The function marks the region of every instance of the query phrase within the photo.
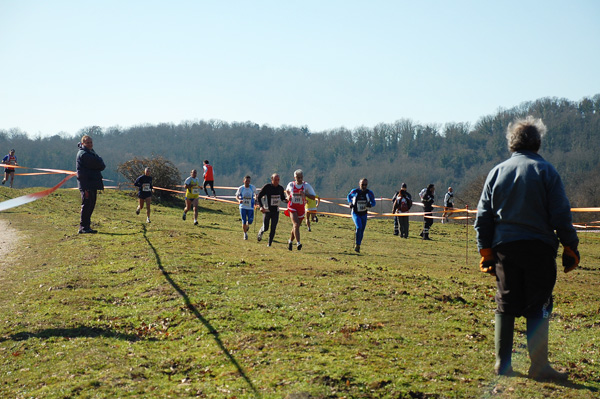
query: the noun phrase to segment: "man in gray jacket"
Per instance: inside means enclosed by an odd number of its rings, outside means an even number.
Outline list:
[[[91,216],[95,207],[97,195],[97,191],[104,189],[101,171],[105,170],[105,165],[102,159],[93,149],[93,141],[90,136],[86,135],[82,137],[76,159],[76,165],[78,185],[81,196],[81,208],[80,217],[79,234],[97,233],[96,230],[91,229]]]
[[[511,360],[515,317],[526,317],[527,344],[531,362],[528,375],[535,379],[565,379],[569,376],[552,368],[548,360],[548,340],[549,320],[553,306],[553,291],[557,274],[556,258],[559,240],[564,247],[562,260],[565,273],[575,269],[579,263],[578,238],[572,223],[570,206],[560,176],[552,165],[537,154],[546,128],[541,120],[529,117],[512,122],[508,127],[507,138],[511,157],[493,168],[488,175],[480,198],[475,226],[479,251],[482,257],[480,264],[481,271],[495,275],[497,284],[495,325],[496,375],[513,375]]]

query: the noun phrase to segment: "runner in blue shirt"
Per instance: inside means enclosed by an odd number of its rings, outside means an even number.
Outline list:
[[[355,188],[348,194],[347,199],[350,206],[352,218],[356,226],[355,237],[355,244],[354,251],[359,252],[367,222],[367,216],[368,212],[367,209],[375,206],[375,197],[372,191],[367,188],[368,184],[368,180],[364,178],[359,181],[359,188]]]
[[[144,174],[138,177],[134,183],[134,186],[138,187],[138,194],[139,204],[136,210],[136,214],[139,215],[140,211],[144,208],[144,202],[146,205],[147,223],[150,223],[150,215],[151,211],[150,209],[152,193],[153,193],[152,177],[150,175],[150,168],[145,168]]]

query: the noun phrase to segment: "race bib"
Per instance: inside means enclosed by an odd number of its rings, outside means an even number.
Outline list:
[[[358,200],[356,203],[356,208],[357,212],[363,212],[367,210],[367,202],[364,200]]]
[[[247,207],[251,206],[251,198],[243,198],[242,200],[242,204],[243,206],[247,206]]]
[[[200,189],[197,187],[194,188],[193,187],[191,191],[193,195],[199,195],[200,193]]]
[[[150,184],[148,183],[144,183],[142,186],[142,191],[147,192],[151,191]]]
[[[295,204],[303,204],[303,199],[301,194],[296,194],[295,192],[292,196],[292,203]]]
[[[278,196],[271,196],[271,206],[274,207],[278,207],[280,202],[280,197]]]

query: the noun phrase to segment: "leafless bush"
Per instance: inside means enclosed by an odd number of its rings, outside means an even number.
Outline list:
[[[153,177],[153,186],[169,189],[176,189],[176,186],[181,183],[181,176],[177,167],[170,161],[161,156],[153,156],[149,158],[140,158],[136,157],[119,165],[117,171],[123,175],[129,182],[133,183],[139,176],[143,174],[146,167],[150,168],[152,179]],[[159,190],[155,197],[162,198],[171,198],[173,194],[168,191]]]

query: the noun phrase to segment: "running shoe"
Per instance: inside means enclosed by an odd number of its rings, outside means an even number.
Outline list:
[[[147,216],[147,221],[145,222],[150,223],[151,223],[149,216],[148,218]]]
[[[355,249],[354,247],[355,252],[360,253],[360,245],[355,245]]]
[[[311,229],[309,225],[308,228],[308,232],[311,232]]]
[[[198,225],[198,221],[196,220],[194,220],[194,225]]]
[[[314,222],[317,223],[318,222],[318,218],[316,215],[315,218]]]
[[[186,219],[186,212],[183,212],[182,219],[183,220],[185,221]]]
[[[258,234],[257,236],[257,240],[259,243],[262,239],[263,232],[262,229],[261,229]]]
[[[293,247],[293,245],[292,241],[288,241],[288,250],[291,251],[292,251]]]
[[[244,240],[248,240],[248,235],[246,231],[244,234]]]
[[[302,248],[302,244],[297,244],[297,250],[301,250]]]
[[[139,215],[140,213],[140,209],[139,205],[136,209],[136,215]]]
[[[93,234],[97,233],[97,230],[94,230],[90,228],[84,228],[79,230],[78,234]]]
[[[268,242],[267,247],[271,247],[271,243],[269,243]]]

